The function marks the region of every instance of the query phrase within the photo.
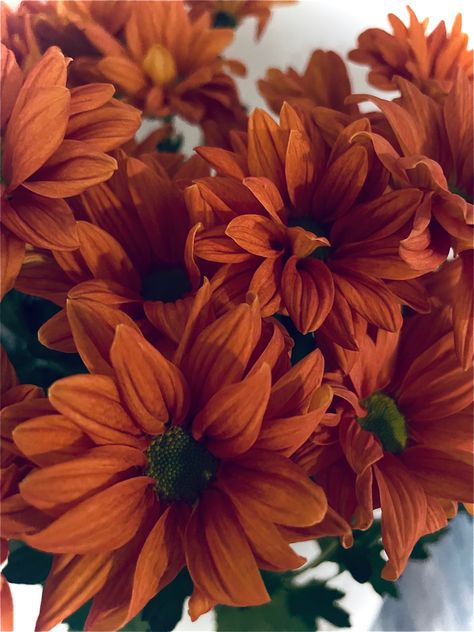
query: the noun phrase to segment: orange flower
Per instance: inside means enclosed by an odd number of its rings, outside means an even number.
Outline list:
[[[13,53],[2,45],[2,141],[3,147],[2,170],[2,294],[12,287],[23,259],[25,242],[41,248],[56,250],[72,250],[78,247],[74,217],[64,198],[76,195],[93,185],[108,179],[116,168],[116,160],[103,153],[120,145],[133,135],[140,123],[140,115],[135,109],[112,100],[113,87],[105,84],[93,84],[70,90],[66,88],[66,71],[68,62],[57,48],[50,49],[25,78],[15,60]]]
[[[294,106],[310,110],[316,106],[320,106],[333,109],[353,117],[359,115],[359,108],[354,104],[345,104],[345,98],[351,94],[350,81],[345,64],[341,57],[332,51],[315,50],[312,54],[303,73],[299,74],[292,66],[284,72],[276,68],[268,68],[265,79],[258,80],[258,85],[260,92],[274,112],[278,113],[285,101]]]
[[[195,22],[191,20],[182,0],[174,2],[158,1],[130,3],[130,15],[124,27],[125,46],[98,25],[93,30],[85,29],[84,33],[103,57],[91,57],[83,60],[82,66],[102,77],[113,82],[133,104],[143,109],[145,114],[154,117],[165,117],[176,113],[193,123],[199,122],[205,115],[207,110],[218,104],[232,112],[239,103],[234,82],[224,71],[227,63],[234,71],[244,72],[242,65],[236,62],[225,62],[220,57],[221,52],[234,39],[231,29],[214,30],[210,28],[209,17],[207,13]]]
[[[464,373],[454,353],[454,337],[448,312],[437,309],[427,316],[416,316],[406,321],[400,336],[379,331],[374,342],[368,335],[361,343],[361,353],[347,376],[327,375],[336,397],[335,409],[340,422],[321,430],[311,444],[304,447],[296,459],[326,491],[329,504],[354,528],[367,529],[373,520],[372,509],[380,507],[382,511],[382,540],[389,559],[382,574],[387,579],[396,580],[403,570],[414,545],[422,535],[439,530],[447,523],[445,509],[460,501],[472,502],[473,488],[472,368]]]
[[[23,539],[38,548],[60,554],[45,587],[38,628],[47,630],[91,597],[95,599],[86,625],[89,630],[122,628],[186,563],[196,588],[189,607],[194,619],[218,602],[230,605],[258,605],[269,599],[257,568],[282,570],[299,567],[304,560],[292,551],[280,531],[280,526],[307,527],[321,520],[326,512],[325,496],[289,458],[315,429],[331,400],[331,389],[320,387],[324,359],[317,350],[289,370],[282,329],[274,322],[272,336],[262,338],[260,312],[256,303],[243,305],[204,325],[196,309],[189,319],[173,362],[169,362],[132,327],[118,326],[110,353],[109,375],[76,375],[56,382],[49,391],[50,401],[73,432],[84,432],[94,444],[79,456],[58,464],[47,465],[48,453],[42,452],[39,468],[21,483],[22,496],[33,506],[51,515],[51,523],[44,529]],[[34,461],[39,441],[48,443],[51,434],[41,417],[15,428],[15,442]],[[208,287],[201,290],[195,307],[209,299]],[[79,351],[87,347],[89,331],[78,339]],[[309,403],[319,395],[320,407],[308,413]]]
[[[256,38],[260,39],[270,19],[272,10],[275,6],[279,6],[290,3],[295,0],[201,0],[198,3],[193,0],[187,0],[190,10],[191,18],[197,19],[206,12],[211,14],[213,26],[216,28],[221,28],[225,27],[236,28],[244,18],[251,16],[257,19]]]
[[[380,107],[394,135],[393,146],[382,136],[372,133],[364,136],[370,138],[379,157],[390,172],[395,188],[417,186],[427,191],[423,212],[419,214],[413,236],[417,238],[424,226],[436,223],[450,236],[452,246],[457,239],[471,244],[474,219],[474,208],[472,204],[474,193],[472,144],[471,140],[473,128],[472,103],[472,84],[463,73],[459,72],[443,105],[439,105],[407,81],[396,78],[403,96],[397,103],[366,95],[355,95],[350,99],[359,101],[370,100]],[[407,252],[411,243],[407,240]]]
[[[415,188],[385,193],[388,174],[368,146],[350,144],[352,136],[362,129],[371,129],[367,118],[354,122],[337,134],[332,147],[327,147],[315,126],[311,140],[293,109],[286,104],[282,109],[280,126],[264,112],[256,110],[250,118],[246,145],[236,143],[234,152],[202,147],[197,150],[218,172],[218,177],[199,180],[185,192],[192,217],[206,227],[197,234],[195,252],[200,259],[220,263],[211,281],[215,302],[219,309],[242,300],[248,290],[258,294],[263,317],[277,313],[288,314],[299,331],[304,333],[316,331],[346,349],[358,350],[357,331],[360,320],[394,332],[401,326],[400,302],[385,280],[401,281],[411,279],[437,267],[447,255],[447,246],[441,255],[419,252],[419,270],[403,261],[398,254],[401,241],[409,235],[413,219],[423,198],[423,193]],[[402,301],[412,304],[412,300],[405,294]]]
[[[463,69],[471,79],[473,75],[472,51],[467,50],[468,36],[462,32],[462,17],[458,13],[448,36],[444,21],[440,22],[428,37],[426,31],[428,19],[420,22],[411,8],[407,6],[410,17],[410,24],[407,28],[396,15],[389,14],[388,18],[392,27],[393,35],[377,28],[372,28],[365,31],[358,37],[358,48],[349,53],[349,58],[353,61],[370,65],[369,81],[377,88],[387,90],[398,89],[394,77],[398,75],[410,81],[423,92],[435,97],[440,97],[449,91],[458,69]]]
[[[62,310],[43,325],[39,332],[41,342],[51,348],[67,352],[76,351],[71,332],[81,325],[83,319],[97,319],[110,325],[107,337],[104,332],[98,339],[101,344],[110,346],[116,325],[121,321],[132,326],[135,321],[156,344],[161,334],[160,349],[166,352],[166,346],[176,346],[181,338],[187,312],[191,308],[193,294],[201,284],[201,274],[194,261],[194,239],[197,228],[191,225],[184,200],[182,184],[188,184],[194,175],[206,173],[208,169],[198,156],[180,165],[169,165],[175,180],[170,178],[160,161],[160,154],[142,156],[143,160],[122,155],[118,159],[119,169],[108,182],[90,188],[71,202],[76,214],[79,249],[70,253],[47,253],[34,251],[28,254],[17,282],[17,288],[24,292],[46,298],[65,308],[68,295],[72,299],[67,308]],[[91,370],[101,370],[96,360],[88,356],[86,363]]]

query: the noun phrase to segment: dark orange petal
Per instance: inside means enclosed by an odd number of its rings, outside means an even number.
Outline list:
[[[24,540],[30,545],[41,550],[54,553],[72,553],[81,554],[114,550],[126,544],[136,533],[145,517],[150,503],[145,496],[148,487],[152,482],[148,477],[140,476],[121,481],[82,502],[66,512],[44,529],[33,535],[24,536]]]
[[[300,259],[293,255],[288,260],[283,270],[281,291],[283,301],[294,324],[301,333],[308,333],[319,328],[331,310],[334,298],[334,285],[331,272],[323,262],[313,259]]]
[[[146,82],[144,74],[140,66],[127,57],[123,56],[107,56],[99,60],[98,69],[103,76],[126,93],[132,95],[136,94],[146,87]]]
[[[277,224],[283,224],[282,219],[286,213],[283,200],[278,189],[272,181],[264,177],[247,177],[242,183],[249,189],[264,208]]]
[[[287,458],[269,451],[253,449],[243,456],[223,464],[219,473],[219,486],[225,490],[237,508],[245,507],[245,510],[272,522],[287,526],[309,526],[322,520],[327,508],[326,496],[319,486],[312,482],[301,468]]]
[[[36,174],[34,178],[22,183],[26,188],[40,195],[53,198],[62,198],[80,194],[86,189],[109,179],[117,168],[116,160],[105,154],[94,150],[91,146],[79,141],[71,140],[65,140],[48,161]]]
[[[248,174],[246,162],[239,155],[224,149],[216,147],[206,147],[202,146],[195,148],[195,151],[211,165],[213,166],[220,175],[225,175],[233,177],[239,180],[243,180]]]
[[[320,386],[324,370],[324,360],[320,350],[314,350],[297,363],[276,382],[272,389],[266,416],[267,419],[289,417],[306,413],[316,389]]]
[[[58,464],[36,470],[29,474],[20,484],[20,490],[23,498],[32,505],[47,512],[52,509],[63,509],[62,505],[67,506],[73,503],[80,502],[125,477],[125,472],[131,468],[142,467],[146,464],[144,453],[140,450],[126,446],[103,446],[94,448],[80,456]]]
[[[225,605],[244,606],[259,605],[270,600],[262,580],[254,557],[244,531],[227,496],[217,489],[210,488],[204,493],[189,520],[185,535],[185,549],[187,565],[194,583],[209,598]]]
[[[128,445],[134,447],[141,447],[142,443],[139,437],[142,432],[140,428],[136,426],[123,407],[120,398],[115,382],[110,378],[102,375],[75,375],[55,382],[49,389],[49,397],[52,404],[61,412],[86,432],[98,445],[111,444]]]
[[[1,129],[3,130],[7,121],[11,114],[19,91],[23,81],[23,74],[16,60],[14,52],[1,43],[1,73],[2,81],[0,85],[0,97],[2,104],[2,108],[0,116],[1,122]]]
[[[2,630],[6,631],[13,630],[13,600],[8,582],[2,573],[0,576],[0,625]]]
[[[17,426],[13,433],[15,443],[26,456],[34,463],[43,467],[68,460],[94,447],[93,441],[76,425],[63,415],[56,414],[54,415],[42,415],[30,420],[25,421]]]
[[[415,543],[423,533],[425,527],[427,512],[427,503],[425,494],[421,486],[413,475],[392,455],[384,455],[386,456],[373,467],[379,491],[382,514],[382,542],[389,559],[382,572],[384,579],[393,580],[397,579],[403,571]]]
[[[149,434],[157,435],[162,433],[168,421],[178,425],[185,419],[189,405],[188,387],[180,370],[168,361],[137,331],[125,326],[118,326],[115,335],[110,355],[115,372],[119,391],[126,407],[133,416],[137,424]]]
[[[59,87],[40,88],[28,95],[28,99],[21,110],[16,106],[13,111],[5,135],[4,159],[8,190],[13,190],[40,169],[58,149],[63,141],[68,119],[70,99],[69,90],[65,87]]]
[[[78,247],[79,243],[77,239],[76,224],[72,211],[64,200],[54,199],[48,199],[22,190],[16,192],[11,204],[2,201],[2,223],[8,228],[19,238],[37,247],[54,250],[72,250]]]
[[[226,235],[247,252],[261,257],[274,258],[280,255],[285,247],[286,233],[284,227],[278,224],[273,220],[260,215],[242,215],[230,221],[225,231]]]
[[[285,157],[287,140],[289,132],[282,130],[269,114],[258,108],[253,111],[249,119],[248,130],[248,162],[251,175],[256,176],[263,176],[267,177],[275,183],[281,193],[286,191],[283,168]]]
[[[196,399],[196,406],[202,406],[219,390],[226,385],[238,382],[242,377],[247,366],[248,361],[260,336],[261,328],[261,321],[258,304],[254,301],[252,305],[242,304],[229,311],[206,328],[198,335],[188,353],[181,362],[181,367]]]
[[[311,153],[311,149],[307,136],[301,131],[293,129],[290,132],[285,161],[285,175],[287,188],[289,197],[295,209],[302,214],[311,212],[311,203],[315,178],[315,166]]]
[[[257,439],[269,398],[271,386],[271,374],[269,365],[264,364],[257,370],[240,382],[229,385],[218,391],[207,403],[194,419],[192,427],[192,432],[195,439],[200,440],[204,437],[207,448],[219,458],[229,459],[244,453],[250,449]]]
[[[462,269],[459,285],[453,305],[453,321],[455,348],[464,370],[468,370],[472,363],[472,359],[474,344],[474,335],[473,326],[474,318],[473,314],[474,308],[473,304],[474,270],[474,250],[467,250],[460,253],[460,257],[462,261]]]
[[[197,620],[202,614],[204,614],[210,610],[216,605],[216,601],[211,599],[201,590],[195,587],[189,600],[188,607],[188,613],[190,617],[193,622]]]
[[[19,239],[6,228],[3,226],[0,235],[0,249],[1,287],[0,300],[13,287],[21,268],[25,254],[25,244],[23,240]]]
[[[137,326],[129,316],[120,310],[101,303],[97,301],[80,298],[67,300],[67,315],[76,346],[84,363],[90,371],[109,375],[113,373],[110,363],[110,350],[117,326],[123,324],[137,330]]]
[[[62,309],[42,325],[38,331],[38,340],[46,347],[65,353],[76,353],[76,346],[73,337],[69,321],[67,317],[66,310]]]
[[[96,554],[76,555],[67,554],[55,557],[52,568],[45,583],[39,615],[36,624],[36,630],[48,630],[60,623],[68,616],[73,613],[97,593],[105,583],[111,570],[113,558],[109,553],[100,553]]]

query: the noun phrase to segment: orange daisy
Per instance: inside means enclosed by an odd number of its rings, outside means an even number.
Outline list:
[[[114,91],[112,86],[104,84],[93,84],[70,90],[66,88],[67,60],[57,48],[50,48],[25,78],[16,61],[13,53],[2,45],[2,118],[1,122],[3,151],[2,162],[2,294],[11,289],[23,259],[25,242],[41,248],[56,250],[74,250],[78,245],[74,218],[70,208],[63,198],[76,195],[93,185],[108,179],[117,167],[115,160],[104,153],[120,145],[132,136],[140,124],[140,115],[137,110],[111,99]]]
[[[339,374],[326,375],[334,390],[337,423],[322,429],[300,452],[296,459],[325,490],[330,505],[354,528],[367,529],[373,521],[373,508],[381,507],[382,512],[382,540],[389,559],[382,574],[387,579],[396,580],[403,570],[414,545],[422,535],[438,530],[446,525],[446,509],[452,514],[458,502],[472,502],[473,490],[472,368],[465,372],[460,367],[454,349],[454,337],[448,311],[436,309],[430,315],[412,317],[405,322],[401,335],[378,331],[375,341],[367,335],[361,343],[361,353],[346,377]]]
[[[232,29],[211,29],[209,16],[205,14],[196,21],[192,20],[182,0],[174,2],[158,1],[130,3],[130,14],[124,28],[124,46],[98,25],[94,31],[84,30],[85,35],[100,52],[101,57],[91,57],[83,60],[82,64],[104,79],[112,81],[130,102],[142,109],[146,115],[154,117],[166,117],[176,113],[192,123],[197,123],[203,119],[208,109],[218,104],[233,113],[239,103],[234,81],[224,72],[227,66],[240,73],[245,71],[239,62],[226,62],[220,56],[222,52],[233,40]]]
[[[388,173],[368,146],[353,145],[350,140],[359,130],[371,128],[368,119],[356,121],[335,135],[332,147],[326,144],[314,125],[311,138],[294,110],[286,104],[282,109],[280,126],[265,112],[256,110],[250,118],[246,142],[235,143],[235,152],[202,147],[197,150],[218,172],[218,177],[199,180],[185,192],[191,216],[206,227],[196,235],[195,253],[201,260],[219,263],[211,281],[218,309],[242,300],[248,290],[258,294],[263,316],[280,313],[289,315],[297,329],[303,333],[319,330],[331,340],[347,349],[358,350],[356,326],[359,319],[393,332],[401,326],[400,300],[412,304],[407,294],[402,297],[403,282],[435,268],[447,257],[448,245],[439,253],[417,251],[419,269],[404,262],[399,255],[400,242],[410,234],[413,219],[423,199],[423,192],[415,188],[386,192]],[[402,284],[391,292],[387,279]]]
[[[319,50],[313,51],[304,71],[300,74],[292,67],[287,68],[285,72],[277,68],[268,69],[265,78],[258,81],[259,90],[271,109],[276,113],[280,112],[282,106],[285,101],[296,107],[310,110],[316,106],[330,108],[346,114],[350,117],[359,116],[359,108],[354,104],[346,104],[344,99],[351,94],[351,86],[345,63],[336,52]]]
[[[462,18],[460,13],[456,17],[449,35],[442,20],[428,36],[426,33],[428,18],[420,22],[411,8],[407,7],[410,17],[410,23],[408,27],[394,14],[388,15],[393,34],[378,28],[372,28],[365,31],[358,37],[358,47],[349,53],[349,58],[353,61],[369,65],[371,70],[368,76],[370,83],[381,90],[393,90],[399,88],[393,77],[398,75],[410,81],[426,94],[440,98],[449,91],[458,69],[462,69],[471,79],[473,75],[473,66],[472,51],[467,50],[468,36],[462,32]]]
[[[299,567],[304,560],[290,548],[279,526],[304,527],[321,521],[327,508],[324,494],[289,457],[317,427],[332,397],[329,387],[320,387],[324,360],[317,350],[289,370],[282,330],[274,323],[272,336],[262,338],[261,320],[257,304],[243,304],[206,324],[198,319],[199,309],[190,317],[173,362],[168,361],[133,328],[119,325],[110,352],[111,369],[108,375],[77,375],[60,380],[51,387],[48,395],[60,418],[88,436],[94,446],[60,464],[45,465],[48,454],[44,451],[38,469],[21,482],[21,494],[31,505],[51,516],[50,525],[34,534],[24,535],[24,540],[37,548],[60,554],[45,587],[38,628],[47,630],[90,598],[95,597],[86,625],[89,630],[121,628],[186,564],[196,587],[189,608],[194,619],[217,603],[244,606],[260,604],[270,600],[257,569],[284,570]],[[17,445],[31,460],[51,438],[43,417],[23,423],[13,431]],[[196,300],[196,307],[209,298],[208,289],[203,288]],[[79,351],[88,344],[87,333],[78,340]],[[319,397],[319,407],[308,412],[309,404]]]
[[[378,133],[362,134],[371,140],[380,159],[391,173],[393,185],[398,188],[417,186],[427,191],[423,211],[419,213],[412,236],[415,243],[425,226],[437,224],[449,238],[452,246],[456,246],[457,241],[472,243],[474,216],[474,188],[472,143],[473,119],[472,84],[463,72],[459,72],[447,97],[442,105],[422,93],[412,84],[401,78],[396,79],[402,94],[397,103],[367,95],[355,95],[349,99],[359,101],[370,100],[381,109],[393,135],[392,144]],[[411,242],[407,239],[404,256],[409,259]]]
[[[207,172],[207,167],[198,156],[180,164],[180,156],[172,156],[177,164],[168,164],[172,179],[162,163],[161,154],[142,155],[142,160],[122,154],[118,157],[119,168],[109,181],[90,188],[71,202],[76,215],[79,248],[71,253],[51,253],[32,251],[27,256],[15,286],[21,291],[53,301],[63,309],[43,325],[39,332],[39,339],[46,346],[65,352],[76,351],[71,330],[82,327],[82,320],[97,319],[102,332],[97,338],[99,348],[110,346],[116,325],[120,322],[133,326],[135,321],[146,335],[156,343],[166,352],[164,345],[177,345],[182,335],[186,315],[192,304],[193,294],[201,285],[201,274],[194,261],[194,240],[197,227],[192,226],[185,204],[182,187],[190,182],[193,176]],[[85,364],[92,370],[101,370],[94,346]],[[68,295],[72,300],[66,310]]]

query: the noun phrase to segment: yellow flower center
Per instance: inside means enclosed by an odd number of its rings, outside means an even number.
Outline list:
[[[175,61],[170,51],[159,43],[151,46],[142,62],[143,69],[156,85],[161,86],[172,83],[177,77],[178,73]]]
[[[179,426],[174,426],[151,442],[146,452],[148,463],[147,475],[155,479],[155,490],[161,500],[166,502],[181,501],[193,503],[214,478],[217,469],[218,461],[205,447]]]
[[[398,408],[396,402],[389,396],[378,391],[360,403],[367,409],[367,416],[356,419],[364,430],[372,432],[377,436],[385,450],[392,453],[400,453],[405,449],[408,438],[408,434],[406,420]]]

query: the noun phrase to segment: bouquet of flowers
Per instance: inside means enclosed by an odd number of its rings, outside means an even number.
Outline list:
[[[473,60],[458,16],[449,33],[443,21],[430,31],[409,8],[409,24],[390,14],[391,33],[374,27],[362,33],[349,59],[369,66],[369,82],[379,90],[397,90],[395,99],[353,93],[344,61],[333,51],[314,50],[304,72],[271,68],[257,84],[270,109],[245,110],[235,80],[247,72],[243,62],[225,56],[236,27],[249,16],[256,18],[259,38],[276,5],[289,2],[164,0],[69,0],[38,2],[25,0],[14,10],[2,4],[1,61],[2,190],[1,235],[2,312],[1,524],[2,562],[9,556],[1,584],[2,630],[12,630],[12,604],[8,580],[44,584],[37,630],[48,630],[67,619],[89,630],[172,630],[187,596],[192,620],[215,607],[223,629],[262,629],[261,617],[282,617],[278,629],[314,630],[317,615],[346,626],[348,616],[332,602],[339,596],[319,582],[294,582],[300,571],[331,559],[382,593],[390,593],[419,539],[444,529],[461,504],[470,512],[473,499]],[[181,154],[177,117],[201,128],[202,142],[189,157]],[[307,563],[292,544],[309,540],[319,541],[323,556]]]

